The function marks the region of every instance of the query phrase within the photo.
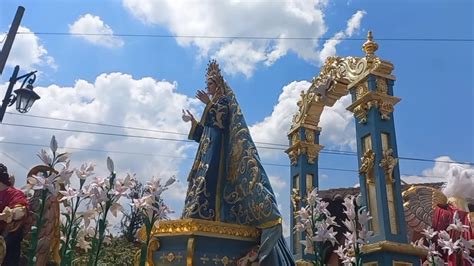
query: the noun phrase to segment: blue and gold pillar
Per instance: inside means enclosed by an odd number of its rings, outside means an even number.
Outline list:
[[[290,142],[290,148],[286,150],[291,162],[291,167],[290,172],[292,189],[291,198],[290,215],[291,219],[290,224],[292,231],[296,223],[296,213],[303,205],[301,204],[308,191],[310,191],[318,186],[318,161],[319,151],[324,147],[319,144],[319,137],[321,129],[313,125],[305,124],[301,124],[297,127],[292,129],[288,135]],[[296,259],[302,259],[303,255],[302,248],[300,241],[304,239],[304,233],[297,233],[291,234],[290,247]]]
[[[419,256],[424,253],[408,244],[406,224],[404,216],[403,204],[401,196],[401,184],[393,113],[394,106],[401,100],[393,95],[394,77],[386,73],[373,71],[363,77],[352,87],[348,88],[351,93],[353,102],[347,109],[354,113],[356,122],[357,152],[359,156],[359,178],[362,198],[372,217],[369,227],[375,234],[369,238],[369,244],[364,247],[363,261],[365,266],[386,265],[400,266],[421,265]],[[367,64],[387,64],[390,73],[394,66],[376,57],[374,53],[379,47],[373,40],[371,32],[369,32],[368,39],[362,48],[366,53]]]

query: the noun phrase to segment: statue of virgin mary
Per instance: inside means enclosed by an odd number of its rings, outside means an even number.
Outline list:
[[[260,265],[295,265],[294,260],[282,236],[282,220],[270,182],[263,168],[256,148],[234,93],[226,83],[215,60],[208,64],[206,80],[207,84],[207,92],[198,90],[196,97],[206,104],[201,118],[198,122],[189,111],[183,112],[183,121],[191,121],[192,125],[188,138],[199,142],[199,147],[191,170],[188,177],[189,183],[182,218],[194,218],[255,227],[261,230],[258,257]]]

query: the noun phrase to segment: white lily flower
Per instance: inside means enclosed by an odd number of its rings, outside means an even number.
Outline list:
[[[46,165],[51,165],[52,163],[52,159],[48,153],[45,151],[47,150],[41,149],[39,154],[38,152],[37,156],[41,159],[40,160]]]
[[[62,195],[62,199],[61,197],[60,201],[67,201],[77,197],[79,194],[76,189],[72,188],[69,184],[64,188],[67,190],[61,191],[58,192]]]
[[[461,232],[468,232],[470,227],[467,225],[465,225],[460,221],[458,212],[456,211],[453,216],[453,223],[448,226],[446,230],[447,231],[456,230],[454,231]]]
[[[428,227],[427,229],[423,229],[423,230],[422,234],[429,240],[433,239],[437,234],[438,232],[433,229],[434,228]]]

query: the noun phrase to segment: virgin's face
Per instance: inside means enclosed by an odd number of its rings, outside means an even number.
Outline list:
[[[217,86],[215,82],[211,80],[210,80],[208,81],[207,82],[207,90],[208,94],[214,95],[217,90]]]

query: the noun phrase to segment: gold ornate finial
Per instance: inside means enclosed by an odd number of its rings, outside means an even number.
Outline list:
[[[367,56],[373,56],[375,52],[378,48],[378,44],[377,43],[373,41],[373,36],[372,31],[368,31],[367,37],[367,41],[364,43],[362,48],[365,52]]]

